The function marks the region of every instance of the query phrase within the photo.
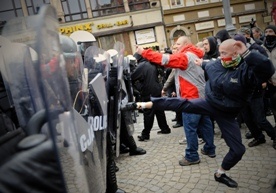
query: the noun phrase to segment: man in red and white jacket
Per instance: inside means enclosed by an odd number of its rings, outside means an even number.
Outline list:
[[[180,36],[176,42],[175,45],[177,52],[171,55],[169,54],[163,54],[154,51],[150,49],[145,50],[141,47],[137,47],[137,52],[145,58],[151,62],[170,68],[175,68],[175,81],[177,96],[188,99],[205,98],[204,90],[205,86],[205,81],[204,72],[201,67],[195,64],[194,61],[199,58],[202,58],[204,54],[202,50],[193,45],[188,37],[184,36]],[[200,159],[198,153],[198,142],[197,129],[201,129],[203,140],[206,142],[204,146],[201,150],[201,153],[208,156],[213,158],[216,156],[215,151],[213,128],[212,123],[209,116],[197,114],[188,113],[182,112],[183,124],[185,133],[187,140],[187,145],[184,157],[178,162],[182,166],[186,166],[200,163]]]

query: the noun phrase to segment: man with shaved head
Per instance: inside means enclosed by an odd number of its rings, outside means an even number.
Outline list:
[[[207,73],[209,78],[205,87],[205,98],[194,99],[178,98],[151,98],[151,102],[141,103],[137,103],[137,108],[150,108],[175,111],[178,110],[189,113],[199,113],[212,116],[216,121],[220,129],[226,143],[229,148],[229,152],[224,157],[221,165],[214,175],[215,180],[230,187],[238,187],[237,183],[225,174],[225,171],[229,170],[239,162],[245,152],[245,148],[242,142],[241,134],[239,126],[235,119],[240,111],[251,99],[252,94],[256,86],[263,82],[268,81],[275,72],[275,68],[269,59],[255,50],[249,51],[242,42],[231,39],[223,41],[219,47],[220,59],[206,63],[201,60],[197,59],[196,63],[201,66]],[[147,52],[138,46],[137,50],[143,57]],[[161,63],[168,60],[159,59]]]

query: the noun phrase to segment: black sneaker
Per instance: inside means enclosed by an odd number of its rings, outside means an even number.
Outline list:
[[[149,140],[151,138],[148,136],[140,135],[142,136],[136,136],[138,137],[138,141],[142,141]]]
[[[177,123],[171,127],[175,128],[182,127],[184,125],[180,123]]]
[[[267,141],[263,138],[259,139],[254,139],[250,142],[248,144],[249,147],[257,146],[266,142]]]
[[[167,130],[162,130],[157,132],[157,134],[167,134],[171,133],[171,130],[169,129]]]
[[[218,178],[215,172],[214,176],[215,180],[228,186],[229,187],[235,188],[239,186],[238,185],[237,182],[236,182],[229,177],[225,174],[220,174],[220,175]]]

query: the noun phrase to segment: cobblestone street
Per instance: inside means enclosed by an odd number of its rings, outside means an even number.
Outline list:
[[[210,158],[201,154],[199,150],[201,163],[196,165],[182,167],[177,163],[183,155],[185,149],[185,145],[180,145],[178,141],[184,137],[183,127],[175,128],[171,127],[176,123],[171,121],[175,117],[175,112],[167,111],[166,113],[168,125],[172,128],[171,134],[156,135],[159,130],[156,119],[149,141],[143,142],[138,141],[137,137],[141,132],[143,128],[143,114],[139,113],[135,127],[134,137],[138,146],[144,148],[148,154],[137,156],[130,156],[127,154],[122,154],[115,160],[119,169],[117,175],[118,187],[129,193],[185,193],[189,192],[198,193],[204,192],[205,193],[230,193],[234,192],[247,193],[272,193],[272,188],[276,178],[276,151],[272,146],[272,141],[266,134],[266,143],[258,146],[249,148],[246,144],[253,139],[248,140],[244,136],[247,128],[243,125],[241,129],[242,133],[243,141],[246,147],[246,152],[239,163],[226,174],[232,178],[239,184],[239,188],[230,188],[223,184],[216,182],[213,175],[215,171],[221,163],[224,155],[228,152],[228,148],[221,136],[220,130],[216,127],[215,132],[216,158]],[[272,116],[267,118],[272,120]],[[199,145],[199,149],[204,145]]]

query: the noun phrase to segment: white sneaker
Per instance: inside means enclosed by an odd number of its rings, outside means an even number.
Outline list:
[[[185,138],[181,140],[179,140],[179,144],[182,145],[187,144],[187,139]],[[198,139],[198,144],[200,145],[204,143],[206,142],[202,139],[200,138],[198,138]]]
[[[181,140],[179,140],[179,144],[182,145],[186,144],[187,143],[187,139],[185,138]]]

